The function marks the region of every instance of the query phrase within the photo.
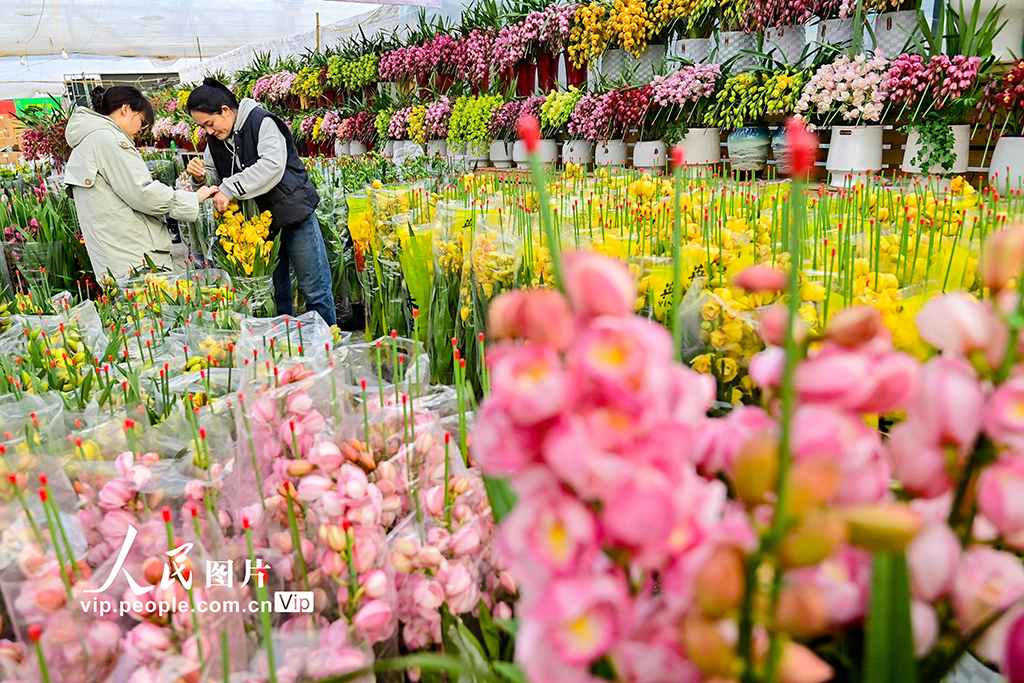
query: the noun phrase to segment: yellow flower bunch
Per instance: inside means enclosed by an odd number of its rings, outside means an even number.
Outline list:
[[[179,90],[177,99],[178,103],[178,109],[184,112],[187,107],[187,100],[191,94],[191,90]]]
[[[222,268],[232,276],[253,277],[260,277],[272,274],[277,262],[277,240],[269,237],[272,216],[269,210],[247,219],[239,208],[237,202],[232,201],[226,211],[219,216],[219,223],[215,233],[221,238],[219,243],[223,251],[220,259]]]
[[[314,98],[323,95],[323,82],[320,77],[320,69],[309,67],[304,67],[299,71],[291,89],[293,93],[301,97],[307,97]]]
[[[323,140],[322,128],[323,117],[317,117],[314,126],[312,133],[312,140],[319,142]]]
[[[578,68],[582,68],[589,62],[595,61],[605,49],[612,35],[609,19],[609,10],[606,4],[600,1],[596,1],[588,4],[580,5],[576,13],[575,24],[570,34],[569,45],[569,54],[574,65]]]
[[[608,25],[615,42],[619,47],[635,57],[639,58],[646,48],[649,36],[653,34],[654,25],[649,16],[646,3],[642,0],[615,0],[609,16]]]
[[[417,106],[412,108],[407,117],[407,133],[410,140],[418,144],[422,145],[426,143],[426,137],[427,133],[423,125],[425,120],[426,106]]]

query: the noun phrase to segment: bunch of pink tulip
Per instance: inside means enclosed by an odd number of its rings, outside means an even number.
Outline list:
[[[983,257],[983,278],[997,296],[982,303],[965,294],[940,295],[924,306],[916,319],[921,337],[943,353],[925,364],[896,350],[877,310],[857,306],[836,314],[818,339],[782,305],[762,310],[761,331],[768,348],[752,360],[750,374],[761,390],[763,406],[742,406],[721,419],[706,417],[714,397],[714,382],[674,362],[671,336],[664,328],[632,315],[635,291],[630,271],[613,260],[581,252],[564,257],[564,295],[553,291],[518,291],[501,295],[491,306],[490,334],[499,341],[489,352],[492,392],[481,408],[472,452],[486,474],[509,476],[519,500],[498,534],[503,558],[521,585],[516,659],[531,680],[594,681],[593,670],[613,671],[619,681],[731,680],[760,671],[770,659],[776,681],[812,683],[830,681],[836,672],[811,649],[864,625],[875,554],[907,552],[913,598],[910,613],[916,654],[925,670],[955,662],[957,644],[978,637],[972,651],[1000,667],[1024,661],[1024,643],[1006,637],[1024,608],[1024,566],[1010,550],[1024,546],[1024,517],[1011,502],[1024,488],[1024,388],[1014,363],[1024,344],[1008,342],[1020,298],[1006,287],[1024,265],[1023,228],[994,236]],[[753,292],[784,291],[788,275],[765,265],[740,272],[733,284]],[[868,415],[898,415],[905,414],[888,439],[864,422]],[[900,483],[901,501],[890,484]]]

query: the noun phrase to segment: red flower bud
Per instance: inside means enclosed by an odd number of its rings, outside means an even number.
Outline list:
[[[41,626],[38,624],[32,624],[27,628],[27,633],[32,642],[36,643],[40,640],[41,636]]]
[[[791,171],[791,176],[806,178],[813,169],[818,149],[818,137],[813,133],[808,131],[803,121],[796,117],[791,117],[786,124],[786,135]]]
[[[519,117],[517,125],[519,137],[523,140],[529,154],[534,154],[537,150],[540,138],[540,124],[536,117],[530,115]]]
[[[673,169],[681,168],[683,166],[685,158],[683,146],[678,144],[671,149],[671,164]]]
[[[162,516],[165,523],[170,522],[171,518],[171,511],[169,506],[162,506]]]

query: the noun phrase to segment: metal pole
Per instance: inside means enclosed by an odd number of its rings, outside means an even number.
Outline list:
[[[319,54],[320,48],[320,15],[318,11],[316,14],[316,50]]]

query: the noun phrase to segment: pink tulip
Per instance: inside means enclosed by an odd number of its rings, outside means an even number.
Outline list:
[[[965,360],[949,357],[936,357],[925,364],[920,373],[918,389],[907,409],[908,417],[919,423],[932,442],[941,445],[969,447],[975,443],[982,425],[985,397],[976,372]]]
[[[460,614],[470,612],[477,606],[480,594],[475,579],[462,563],[458,563],[450,566],[447,578],[444,584],[444,589],[447,603],[453,614]]]
[[[597,525],[593,512],[577,498],[569,495],[557,486],[538,486],[525,492],[502,525],[498,543],[512,564],[509,568],[521,582],[533,576],[544,580],[551,575],[571,576],[581,567],[586,566],[597,555]]]
[[[905,422],[895,426],[890,433],[888,448],[892,462],[895,477],[909,493],[933,499],[953,489],[953,481],[947,468],[947,459],[945,451],[931,440],[929,435],[916,422]]]
[[[921,364],[914,357],[904,353],[887,353],[876,359],[872,365],[870,376],[865,380],[873,386],[873,391],[860,403],[852,407],[854,411],[869,414],[886,414],[903,406],[907,400],[915,391]]]
[[[675,525],[677,514],[673,498],[677,493],[668,478],[661,472],[649,467],[640,467],[633,470],[628,478],[604,503],[601,516],[603,529],[612,543],[626,547],[637,553],[635,560],[640,566],[655,568],[663,561],[668,550],[668,539]]]
[[[367,634],[371,642],[377,642],[387,635],[391,630],[393,615],[392,608],[385,602],[378,599],[369,601],[358,610],[353,618],[353,625],[364,630]]]
[[[789,319],[789,311],[787,307],[780,304],[776,304],[765,308],[759,312],[760,333],[763,340],[769,345],[784,347],[786,326]],[[808,334],[808,325],[797,315],[793,321],[793,336],[797,344],[802,344]]]
[[[971,546],[964,551],[952,590],[952,601],[955,615],[962,634],[970,633],[996,612],[1010,607],[1024,595],[1024,565],[1012,554],[980,546]]]
[[[1024,683],[1024,611],[1012,623],[1008,630],[1005,647],[1004,665],[1002,670],[1007,679],[1008,683]]]
[[[1002,229],[990,235],[986,238],[983,246],[979,269],[983,285],[995,291],[999,291],[1008,285],[1011,280],[1020,277],[1022,268],[1024,264],[1024,227],[1016,226]]]
[[[496,620],[507,620],[513,618],[513,611],[510,605],[504,602],[498,602],[492,610],[492,618]]]
[[[860,305],[838,311],[828,323],[825,333],[827,338],[834,342],[844,346],[855,347],[868,342],[884,329],[881,312],[872,306]]]
[[[549,429],[542,447],[544,460],[552,472],[573,488],[578,495],[585,500],[598,500],[609,494],[631,475],[632,463],[613,452],[598,448],[592,441],[586,422],[581,417],[571,416],[557,423]]]
[[[463,526],[451,536],[451,547],[452,553],[456,556],[460,556],[469,555],[477,552],[481,546],[481,542],[479,534],[471,526]]]
[[[825,601],[829,622],[832,628],[842,628],[858,622],[863,618],[866,610],[872,562],[872,556],[867,551],[852,547],[845,547],[817,565],[788,572],[787,576],[798,584],[810,584],[819,590]]]
[[[560,412],[570,399],[572,389],[556,352],[550,348],[530,345],[502,351],[493,351],[491,373],[492,394],[489,398],[491,403],[501,407],[516,424],[527,426],[549,419]]]
[[[257,423],[271,424],[277,421],[278,417],[278,412],[276,402],[269,398],[261,398],[251,407],[253,421]]]
[[[617,260],[590,252],[573,252],[563,255],[565,289],[573,310],[578,316],[589,317],[606,315],[611,316],[626,316],[632,313],[636,299],[636,290],[633,276],[625,265]]]
[[[495,339],[508,338],[521,338],[533,344],[549,346],[560,351],[568,347],[572,338],[573,326],[568,304],[564,296],[551,290],[537,289],[502,293],[496,298],[489,311],[490,321],[490,333]]]
[[[732,285],[752,293],[765,292],[777,292],[786,289],[788,278],[786,273],[770,266],[760,265],[753,265],[746,268],[733,277]]]
[[[337,489],[345,496],[351,500],[355,501],[359,501],[366,497],[369,484],[366,472],[359,467],[347,463],[342,466],[337,483]]]
[[[328,477],[315,474],[309,474],[302,478],[299,483],[297,489],[297,496],[300,500],[309,502],[318,500],[325,493],[333,489],[335,485],[334,481]]]
[[[753,356],[750,361],[748,373],[750,377],[759,388],[766,390],[774,390],[779,388],[782,382],[786,358],[785,349],[779,346],[769,346],[764,351]]]
[[[979,512],[1004,536],[1011,536],[1024,529],[1024,486],[1024,455],[1014,454],[1002,458],[982,471],[977,483],[977,502]]]
[[[987,436],[998,444],[1012,448],[1024,450],[1024,390],[1024,378],[1014,378],[998,386],[990,398],[986,408],[984,420],[984,429]]]
[[[364,590],[364,594],[371,599],[377,599],[382,598],[388,593],[388,581],[387,576],[383,570],[377,569],[371,571],[363,576],[360,580],[360,584]]]
[[[171,642],[168,632],[164,629],[151,623],[143,621],[126,634],[124,641],[124,650],[135,661],[142,664],[152,663],[162,658],[163,654],[171,648]]]
[[[99,494],[99,506],[105,509],[113,511],[124,507],[134,500],[136,493],[135,487],[126,479],[115,479],[108,482],[101,490]]]
[[[312,435],[316,435],[323,431],[326,426],[326,422],[323,414],[316,410],[312,410],[303,416],[301,422],[307,434]],[[308,448],[304,448],[303,451],[308,451]]]
[[[445,506],[445,488],[442,486],[434,486],[423,492],[423,503],[428,513],[434,516],[440,515]]]
[[[907,559],[914,597],[926,603],[932,603],[945,596],[952,587],[957,573],[961,549],[957,535],[943,522],[933,522],[917,535],[907,548]]]
[[[303,416],[313,409],[314,403],[311,397],[304,391],[299,391],[289,395],[285,401],[286,410],[294,415]]]
[[[933,649],[939,634],[939,624],[937,615],[934,609],[930,604],[914,599],[911,603],[911,618],[915,655],[918,659],[922,659]]]
[[[606,574],[594,576],[558,579],[548,584],[543,595],[533,608],[530,617],[543,624],[554,650],[563,662],[570,665],[589,664],[608,652],[627,623],[630,599],[623,578]]]
[[[992,333],[990,326],[991,317],[977,300],[969,294],[957,292],[939,295],[934,297],[924,304],[915,317],[915,322],[919,335],[929,344],[941,351],[967,357],[973,351],[985,349]]]
[[[802,402],[823,404],[844,409],[853,409],[863,403],[870,397],[874,387],[864,380],[871,374],[872,359],[862,353],[838,351],[827,355],[822,354],[806,360],[797,366],[794,377],[795,387]]]
[[[791,641],[784,644],[779,666],[778,675],[781,683],[824,683],[833,679],[835,672],[832,667],[803,645]]]
[[[327,472],[336,472],[345,461],[344,455],[336,444],[330,441],[324,441],[315,445],[310,451],[308,457],[311,462]]]

